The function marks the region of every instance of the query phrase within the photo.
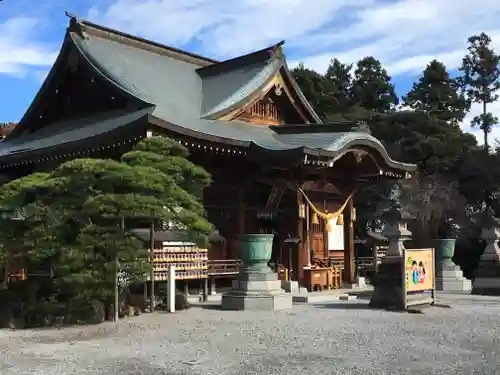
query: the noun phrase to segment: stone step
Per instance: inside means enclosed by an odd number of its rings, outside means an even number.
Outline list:
[[[316,303],[328,302],[341,301],[352,301],[357,300],[357,296],[353,295],[336,293],[309,293],[305,295],[299,295],[297,294],[293,295],[292,299],[293,303],[301,304]]]

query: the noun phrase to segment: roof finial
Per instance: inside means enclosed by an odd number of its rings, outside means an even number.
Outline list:
[[[78,17],[74,15],[68,11],[65,11],[65,15],[69,18],[74,19],[76,20],[77,18]]]
[[[271,48],[269,52],[270,52],[271,58],[278,59],[282,59],[283,57],[283,51],[282,47],[285,42],[283,41],[281,41],[275,45]]]

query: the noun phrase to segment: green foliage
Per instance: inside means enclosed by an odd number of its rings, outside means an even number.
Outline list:
[[[413,84],[412,89],[403,98],[403,104],[411,109],[425,112],[435,119],[443,121],[450,124],[457,125],[462,122],[470,106],[470,104],[461,91],[457,80],[450,77],[445,65],[437,60],[433,60],[428,64],[419,80]]]
[[[398,102],[390,77],[379,61],[372,57],[368,57],[358,62],[354,71],[352,64],[344,64],[337,59],[332,59],[326,73],[322,75],[306,68],[302,64],[293,70],[294,77],[306,97],[311,103],[320,117],[327,122],[348,121],[352,122],[369,120],[379,113],[385,113],[391,111]]]
[[[325,119],[327,115],[330,104],[329,94],[331,90],[328,80],[322,75],[313,70],[305,68],[303,64],[299,64],[292,72],[297,83],[306,98],[313,107],[320,118]]]
[[[205,219],[201,196],[203,190],[210,182],[210,174],[186,159],[189,155],[186,149],[176,142],[163,137],[153,137],[140,141],[133,150],[123,155],[120,161],[96,159],[77,159],[66,162],[48,174],[32,174],[4,185],[0,198],[0,205],[7,210],[22,206],[26,219],[11,225],[2,226],[2,261],[6,260],[20,253],[34,263],[50,261],[53,266],[55,281],[61,288],[65,285],[71,285],[74,292],[84,299],[111,300],[116,272],[125,273],[130,282],[141,280],[150,268],[148,251],[142,242],[125,231],[125,226],[139,219],[145,222],[158,221],[166,223],[169,227],[184,229],[192,240],[204,246],[213,226]],[[8,240],[18,238],[17,246]]]
[[[386,113],[394,110],[399,101],[395,91],[394,85],[391,82],[391,78],[382,66],[381,62],[373,57],[365,57],[358,62],[354,71],[354,77],[352,83],[352,89],[351,96],[353,105],[355,104],[364,109],[370,111],[382,113]]]
[[[500,57],[491,46],[492,39],[485,33],[471,36],[468,40],[469,45],[460,69],[463,74],[461,80],[464,88],[471,101],[484,104],[482,114],[474,118],[471,125],[479,127],[484,132],[485,146],[487,150],[489,146],[488,141],[488,135],[493,127],[498,123],[498,119],[492,114],[487,111],[487,105],[498,100],[498,92],[500,89]]]
[[[294,71],[299,84],[316,108],[326,122],[333,122],[332,129],[339,131],[354,131],[356,122],[366,123],[372,135],[381,140],[391,156],[396,160],[417,164],[419,168],[417,179],[411,190],[414,195],[428,200],[424,205],[422,199],[408,203],[414,205],[419,204],[421,222],[432,216],[432,220],[418,229],[418,236],[428,237],[436,234],[439,224],[446,221],[447,216],[462,220],[466,209],[480,207],[482,203],[478,198],[478,191],[493,188],[497,180],[494,173],[488,170],[486,160],[478,161],[478,149],[475,137],[461,131],[459,125],[464,119],[474,98],[470,90],[472,81],[469,77],[451,78],[444,64],[432,60],[408,93],[403,96],[403,104],[411,110],[396,110],[398,99],[389,75],[380,62],[373,57],[367,57],[357,62],[352,73],[353,65],[347,65],[337,60],[332,60],[325,74],[320,75],[301,66]],[[376,225],[375,214],[388,203],[396,181],[369,184],[357,190],[356,201],[358,216],[356,229],[363,231]],[[456,211],[451,209],[460,200],[464,201]],[[486,119],[480,118],[481,122],[495,122],[492,118]],[[427,189],[429,181],[433,181],[431,189]]]
[[[349,64],[343,64],[337,59],[332,59],[324,77],[327,81],[329,90],[327,93],[328,102],[327,103],[327,110],[329,114],[334,113],[338,113],[342,114],[348,112],[352,104],[352,85],[351,74],[353,65]]]

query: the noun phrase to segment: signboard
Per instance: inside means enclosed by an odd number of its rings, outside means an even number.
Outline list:
[[[344,233],[344,223],[340,224],[338,217],[328,219],[328,228],[329,226],[328,235],[328,250],[334,251],[335,250],[345,250]]]
[[[403,275],[404,275],[403,286],[405,302],[405,306],[431,303],[435,302],[434,294],[435,288],[435,270],[434,249],[404,249]]]

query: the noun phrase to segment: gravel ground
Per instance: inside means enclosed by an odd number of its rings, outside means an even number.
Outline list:
[[[452,308],[428,308],[423,315],[369,310],[366,305],[367,301],[331,303],[297,306],[287,312],[223,312],[214,308],[198,307],[174,314],[155,313],[121,321],[118,326],[108,322],[99,326],[44,330],[0,331],[0,374],[19,375],[118,374],[122,375],[229,374],[257,374],[261,375],[284,374],[392,374],[455,374],[474,375],[500,374],[500,324],[500,299],[486,297],[442,295],[441,302],[451,304]]]

